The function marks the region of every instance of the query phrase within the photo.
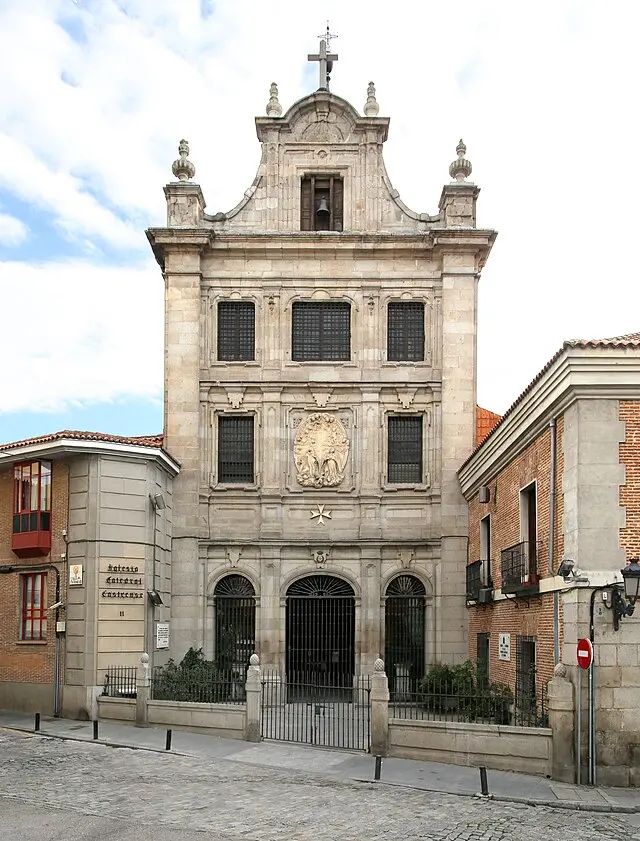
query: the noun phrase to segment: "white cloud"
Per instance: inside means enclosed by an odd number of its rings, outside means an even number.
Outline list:
[[[1,188],[46,211],[82,254],[104,242],[122,249],[123,259],[147,246],[142,229],[163,222],[163,191],[181,136],[190,139],[194,164],[211,212],[233,208],[253,179],[260,158],[252,117],[264,113],[270,81],[278,81],[284,108],[315,88],[315,70],[305,63],[328,16],[339,36],[333,45],[340,57],[333,71],[332,89],[361,109],[369,79],[375,80],[382,114],[393,118],[385,154],[389,175],[405,202],[418,211],[434,212],[458,138],[464,136],[480,187],[479,222],[500,232],[480,284],[479,401],[487,407],[503,411],[566,338],[615,334],[638,329],[640,285],[630,242],[639,222],[640,173],[628,138],[635,136],[635,91],[640,61],[634,37],[640,23],[640,5],[580,0],[543,0],[533,6],[496,0],[434,4],[398,0],[391,6],[382,0],[325,1],[322,8],[295,0],[219,0],[203,22],[200,0],[64,0],[5,0],[0,11],[0,122]],[[150,379],[112,376],[105,356],[102,386],[115,396],[122,384],[140,394]],[[69,366],[56,393],[64,403],[80,354],[69,354]],[[89,262],[84,271],[100,275],[106,287],[118,286],[122,269],[92,269]],[[17,405],[22,385],[16,370],[3,389]],[[117,312],[109,307],[104,313],[103,330],[117,337]],[[49,315],[64,315],[52,295]],[[148,317],[137,329],[141,336],[151,327]]]
[[[13,316],[3,320],[0,347],[5,364],[0,367],[0,412],[61,411],[69,404],[111,400],[129,396],[157,397],[162,387],[163,331],[163,283],[155,264],[150,259],[146,264],[115,270],[80,261],[50,262],[32,266],[17,262],[0,262],[0,288],[4,312]]]
[[[28,238],[28,228],[21,220],[11,215],[0,212],[0,246],[16,246],[21,244]]]

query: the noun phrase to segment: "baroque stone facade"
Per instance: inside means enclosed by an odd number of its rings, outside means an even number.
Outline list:
[[[218,586],[231,575],[244,577],[256,606],[254,635],[261,662],[284,671],[293,629],[287,622],[288,588],[308,576],[334,577],[348,583],[354,603],[353,672],[369,671],[385,649],[385,599],[389,584],[400,575],[415,576],[426,606],[422,661],[461,659],[466,655],[464,592],[468,511],[455,472],[475,446],[477,283],[496,233],[475,228],[477,187],[464,179],[471,169],[460,150],[434,216],[411,211],[389,182],[382,154],[390,120],[379,116],[372,84],[363,117],[347,102],[323,88],[295,103],[284,116],[273,84],[266,116],[255,119],[262,159],[254,182],[234,210],[209,216],[184,140],[173,169],[178,181],[166,185],[167,225],[147,232],[166,284],[165,445],[182,467],[174,485],[172,608],[172,654],[179,657],[191,645],[202,646],[210,658],[219,655]],[[411,304],[415,347],[389,353],[390,314],[395,304]],[[403,418],[414,420],[410,470],[403,463]],[[406,323],[399,326],[399,343],[411,337]]]

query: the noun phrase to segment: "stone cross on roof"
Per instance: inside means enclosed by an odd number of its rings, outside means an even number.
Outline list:
[[[332,70],[333,62],[338,60],[338,55],[328,52],[327,49],[331,38],[338,37],[331,34],[327,24],[327,31],[325,35],[321,36],[319,53],[315,54],[308,54],[308,61],[319,61],[319,90],[329,90],[329,86],[330,74]]]

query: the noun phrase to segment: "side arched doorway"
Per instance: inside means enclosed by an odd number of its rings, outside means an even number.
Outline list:
[[[289,588],[286,595],[286,675],[289,701],[321,693],[326,699],[339,698],[352,690],[355,670],[355,595],[352,587],[345,580],[329,575],[313,575],[296,580]]]
[[[423,677],[425,668],[425,628],[426,590],[421,581],[413,575],[400,575],[392,580],[387,587],[385,602],[385,665],[389,681],[391,700],[409,700],[410,693],[417,693],[419,680]]]
[[[223,576],[217,583],[214,590],[214,625],[215,631],[214,648],[216,665],[223,674],[223,679],[231,685],[239,687],[236,691],[243,691],[249,659],[255,650],[255,625],[256,603],[254,587],[247,577],[237,574]]]

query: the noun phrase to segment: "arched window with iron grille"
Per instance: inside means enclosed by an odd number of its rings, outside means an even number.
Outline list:
[[[385,602],[385,667],[388,675],[391,700],[409,700],[410,693],[417,692],[419,682],[425,672],[425,626],[426,590],[421,581],[413,575],[401,575],[391,580],[387,588]]]
[[[218,668],[226,672],[240,672],[244,675],[249,664],[249,660],[255,649],[255,620],[256,604],[254,587],[246,577],[238,574],[231,574],[220,579],[214,588],[215,634],[215,661]]]

